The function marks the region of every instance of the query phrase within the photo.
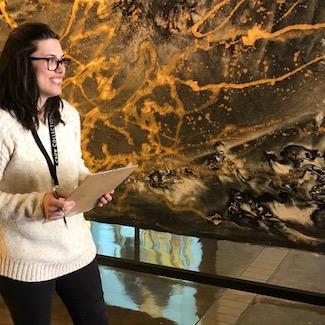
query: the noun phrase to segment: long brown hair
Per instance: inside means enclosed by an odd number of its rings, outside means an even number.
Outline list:
[[[2,51],[0,59],[0,108],[8,111],[16,117],[17,119],[25,128],[30,130],[38,127],[39,123],[37,104],[40,95],[35,73],[30,57],[37,49],[37,42],[40,40],[51,39],[58,39],[58,36],[48,25],[41,23],[25,23],[11,31]],[[60,96],[55,96],[47,99],[44,110],[45,117],[52,115],[56,123],[62,122],[59,108],[63,105]]]

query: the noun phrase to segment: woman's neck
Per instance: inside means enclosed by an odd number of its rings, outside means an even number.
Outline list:
[[[39,98],[37,104],[37,108],[38,112],[43,112],[45,108],[46,100],[48,100],[40,97]]]
[[[39,99],[37,105],[37,109],[39,117],[42,119],[44,115],[45,106],[45,102],[47,101],[45,101],[40,98]]]

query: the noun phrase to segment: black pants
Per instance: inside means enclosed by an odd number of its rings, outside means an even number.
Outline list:
[[[13,319],[15,325],[50,325],[51,319],[52,301],[55,290],[62,300],[70,314],[75,325],[108,325],[108,318],[102,290],[101,281],[96,259],[95,260],[85,267],[77,271],[53,280],[41,282],[23,282],[14,280],[4,277],[0,277],[0,292],[7,305]]]

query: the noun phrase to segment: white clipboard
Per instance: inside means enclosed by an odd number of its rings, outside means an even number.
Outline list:
[[[104,194],[112,191],[118,186],[130,175],[134,172],[138,165],[128,165],[128,166],[110,170],[96,173],[92,173],[88,174],[78,187],[68,196],[66,200],[73,200],[76,204],[67,216],[71,216],[76,214],[81,213],[87,212],[93,209],[97,204],[99,198]]]

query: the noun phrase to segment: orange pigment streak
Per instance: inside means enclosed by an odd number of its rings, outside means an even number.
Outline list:
[[[318,24],[311,25],[307,24],[299,24],[288,26],[282,29],[275,32],[271,33],[261,30],[258,26],[254,26],[253,28],[248,31],[247,36],[243,36],[242,39],[243,43],[248,46],[252,46],[258,39],[271,39],[273,40],[280,37],[282,35],[289,32],[294,31],[308,31],[325,28],[325,23],[320,23]]]
[[[64,39],[69,33],[71,29],[71,27],[76,17],[76,13],[78,9],[79,3],[80,0],[75,0],[72,7],[72,10],[69,16],[70,18],[68,22],[67,26],[64,33],[61,34],[60,40]]]
[[[5,19],[5,20],[8,24],[10,27],[14,28],[18,27],[18,24],[13,20],[12,20],[8,14],[5,9],[6,5],[6,2],[4,1],[3,0],[0,4],[0,11]]]
[[[216,28],[213,30],[204,34],[199,32],[198,31],[199,27],[218,10],[224,5],[228,3],[230,1],[225,1],[217,5],[199,21],[191,27],[193,34],[194,35],[198,38],[202,38],[219,30],[227,23],[237,10],[245,1],[246,0],[241,0],[235,7],[225,20]]]
[[[196,81],[186,81],[182,80],[183,83],[186,84],[196,91],[209,90],[213,90],[222,88],[231,89],[229,88],[236,89],[242,89],[246,88],[260,85],[265,84],[269,84],[273,85],[277,82],[283,81],[284,80],[297,73],[310,65],[322,60],[325,59],[325,54],[320,56],[297,68],[279,77],[262,79],[245,83],[240,84],[228,83],[223,82],[218,84],[210,84],[200,87]]]
[[[288,10],[282,17],[279,21],[283,20],[285,18],[291,14],[293,10],[301,1],[300,0],[296,0],[298,1],[292,5],[291,8],[288,9]]]

